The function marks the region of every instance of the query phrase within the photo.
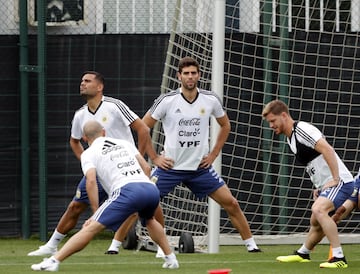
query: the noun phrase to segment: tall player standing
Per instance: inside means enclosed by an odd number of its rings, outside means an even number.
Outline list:
[[[225,209],[233,225],[239,232],[249,252],[261,252],[252,236],[248,222],[237,201],[223,180],[212,167],[213,162],[220,152],[230,132],[230,123],[219,98],[213,92],[200,89],[196,86],[200,78],[200,70],[198,62],[192,58],[186,57],[180,60],[178,70],[178,78],[181,82],[181,87],[174,91],[159,96],[143,119],[149,128],[153,128],[156,122],[161,120],[165,135],[164,154],[158,157],[157,167],[151,177],[159,188],[161,197],[165,196],[182,182],[199,198],[209,196]],[[209,150],[209,124],[211,115],[215,117],[220,129],[216,143],[213,148]],[[159,206],[155,217],[164,227],[164,217],[161,209]]]

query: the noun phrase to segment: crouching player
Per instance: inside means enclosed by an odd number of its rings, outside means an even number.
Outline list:
[[[31,265],[32,270],[41,271],[57,271],[60,263],[68,257],[86,247],[93,237],[107,227],[116,231],[125,220],[131,215],[137,212],[142,224],[146,226],[149,232],[150,237],[159,245],[164,252],[164,262],[162,266],[164,268],[174,269],[179,267],[178,262],[168,243],[167,238],[161,225],[156,220],[153,215],[159,204],[160,195],[156,185],[149,180],[150,168],[146,161],[140,154],[135,146],[124,140],[105,137],[105,131],[99,123],[95,121],[89,121],[84,126],[84,140],[89,143],[89,148],[82,153],[81,158],[81,164],[83,172],[86,178],[86,186],[91,206],[95,213],[90,219],[86,221],[81,230],[72,236],[60,250],[51,257],[38,264]],[[109,197],[99,208],[97,177]]]

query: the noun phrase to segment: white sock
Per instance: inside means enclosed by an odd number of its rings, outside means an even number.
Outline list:
[[[109,248],[107,249],[113,251],[117,251],[118,253],[120,246],[121,248],[122,242],[115,239],[113,239]]]
[[[332,248],[332,252],[334,257],[339,258],[343,258],[344,256],[344,254],[341,245],[340,247],[334,248]]]
[[[307,249],[304,244],[296,251],[302,254],[310,254],[311,250]]]
[[[51,237],[46,244],[47,246],[52,248],[56,248],[59,244],[64,238],[66,235],[67,234],[62,234],[55,229],[55,230]]]
[[[54,256],[51,256],[49,259],[54,261],[56,263],[60,263],[59,259],[58,261]]]
[[[168,260],[172,260],[176,259],[176,257],[174,253],[173,252],[168,255],[166,255],[166,259]]]
[[[246,246],[248,251],[255,249],[258,249],[258,247],[253,237],[250,238],[245,240],[244,239],[245,245]]]
[[[162,249],[161,249],[160,245],[157,245],[157,253],[160,254],[164,254],[165,255]]]

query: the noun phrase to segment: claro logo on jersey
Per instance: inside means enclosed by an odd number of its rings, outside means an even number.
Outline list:
[[[118,163],[117,166],[119,169],[126,167],[129,167],[135,165],[135,160],[130,160],[130,161]]]

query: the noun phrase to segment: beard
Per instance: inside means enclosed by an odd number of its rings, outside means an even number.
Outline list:
[[[80,93],[80,95],[86,102],[88,99],[88,95],[84,93]]]
[[[87,101],[96,96],[97,95],[89,94],[85,91],[86,92],[80,92],[80,96],[86,101]]]
[[[194,82],[189,84],[185,83],[182,84],[184,88],[188,90],[192,90],[196,88],[196,83]]]

